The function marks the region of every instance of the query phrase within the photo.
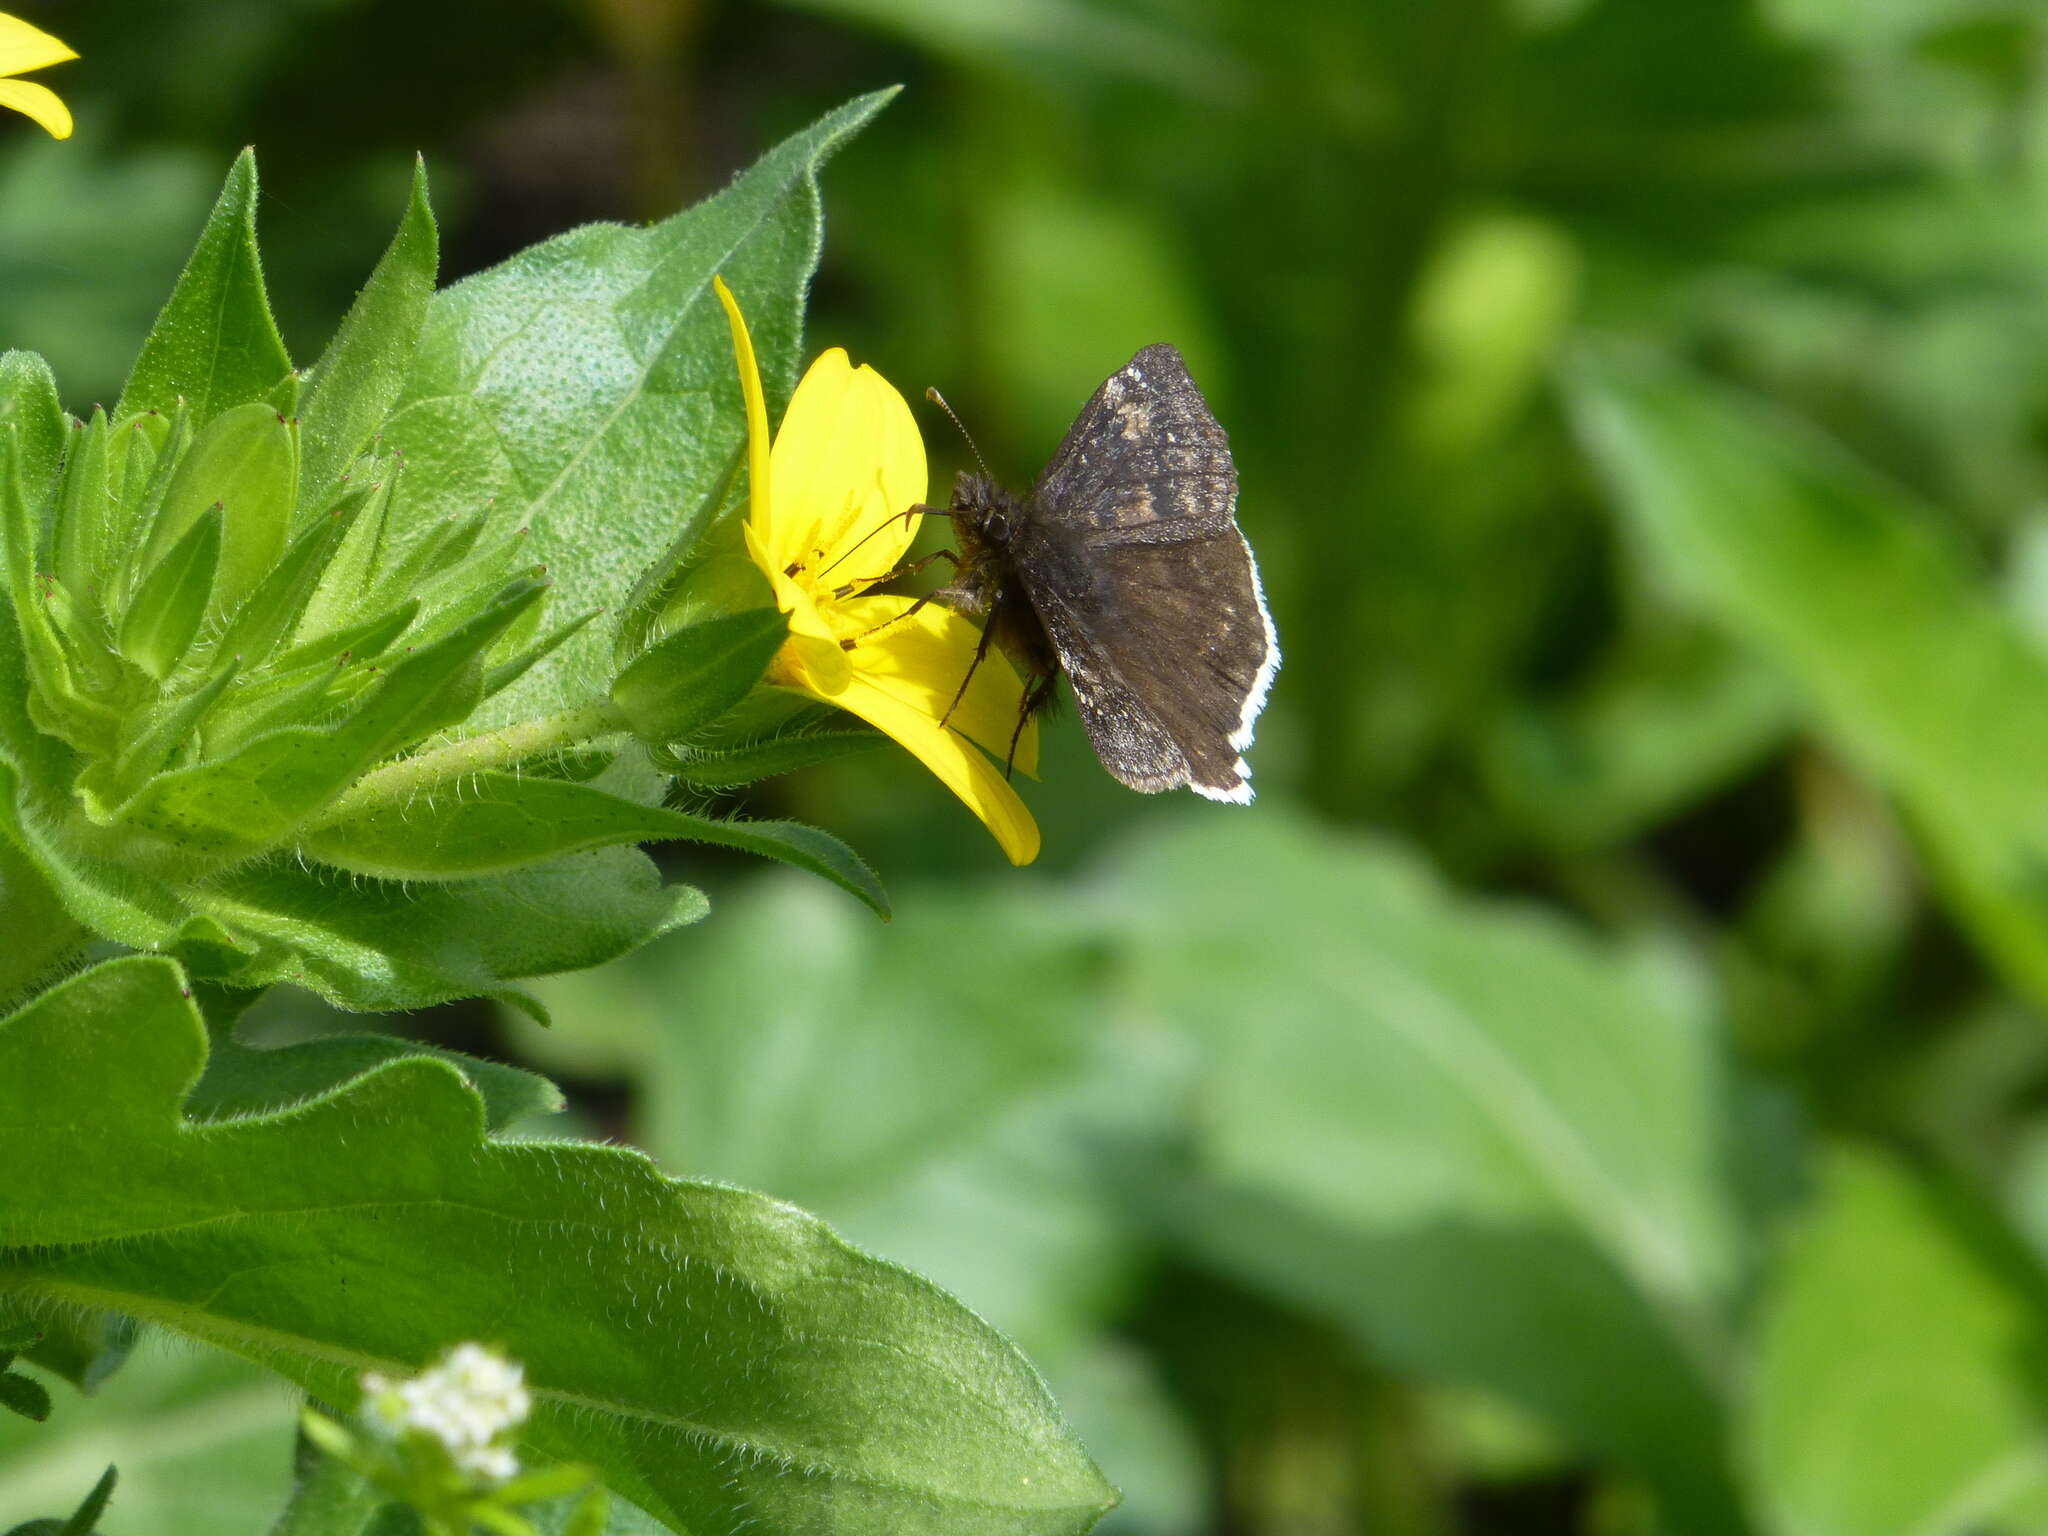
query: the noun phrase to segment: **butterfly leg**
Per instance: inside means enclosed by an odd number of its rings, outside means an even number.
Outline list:
[[[952,550],[942,549],[915,561],[908,562],[890,571],[872,578],[862,578],[836,588],[833,593],[834,598],[843,599],[865,588],[875,586],[904,577],[919,574],[936,560],[945,560],[957,569],[960,559]]]
[[[972,661],[955,694],[940,722],[941,728],[945,727],[960,703],[973,677],[987,655],[995,633],[995,615],[991,614],[989,621],[983,627]]]
[[[1006,755],[1004,774],[1006,781],[1012,778],[1016,753],[1023,731],[1033,716],[1049,703],[1057,684],[1059,674],[1056,670],[1046,672],[1035,678],[1022,696],[1017,720]]]
[[[851,651],[868,638],[901,623],[914,615],[935,599],[942,599],[947,595],[944,589],[919,596],[904,611],[889,618],[856,636],[840,641],[842,649]]]

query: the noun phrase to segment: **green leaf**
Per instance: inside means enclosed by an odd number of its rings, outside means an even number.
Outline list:
[[[1031,1349],[1063,1356],[1105,1324],[1124,1298],[1140,1242],[1096,1160],[1099,1150],[1165,1121],[1175,1101],[1126,1058],[1130,1043],[1103,1025],[1095,984],[1101,972],[1093,921],[1025,886],[923,892],[883,928],[817,885],[787,877],[754,883],[720,900],[716,921],[606,969],[541,984],[558,1015],[630,1031],[624,1054],[643,1070],[643,1135],[664,1164],[779,1194],[820,1213],[857,1244],[929,1274]],[[973,956],[971,963],[919,966],[918,956]],[[767,973],[781,976],[779,990],[759,986]]]
[[[39,1423],[49,1418],[52,1408],[49,1392],[38,1382],[20,1373],[0,1368],[0,1410]]]
[[[35,353],[12,350],[0,352],[0,435],[11,425],[15,428],[19,456],[17,468],[24,493],[32,506],[41,507],[50,495],[72,435],[71,420],[61,407],[54,378],[47,363]]]
[[[589,785],[547,777],[484,773],[465,778],[459,788],[438,796],[419,795],[402,805],[367,812],[308,832],[299,842],[304,852],[326,863],[386,879],[442,880],[516,869],[540,860],[607,845],[683,839],[733,847],[786,862],[835,882],[887,916],[887,897],[871,871],[843,843],[824,832],[797,823],[726,821],[635,802]]]
[[[364,612],[376,612],[372,585],[387,555],[387,532],[400,468],[396,460],[382,460],[368,468],[369,485],[338,500],[337,507],[351,509],[349,530],[320,577],[302,616],[299,639],[357,624]],[[398,597],[415,602],[417,593],[403,591]]]
[[[294,1483],[289,1504],[266,1536],[372,1536],[378,1512],[389,1504],[386,1496],[357,1471],[316,1444],[303,1424],[294,1459]],[[310,1423],[318,1426],[327,1421],[312,1419]]]
[[[141,555],[145,565],[158,563],[210,507],[223,509],[222,563],[214,595],[214,613],[228,613],[268,575],[287,539],[296,492],[297,454],[296,430],[267,403],[255,402],[225,410],[202,428],[174,472]]]
[[[192,914],[170,887],[115,859],[81,850],[54,835],[52,818],[71,809],[68,796],[31,779],[10,762],[0,760],[0,834],[27,857],[60,898],[65,909],[99,935],[137,948],[164,949],[187,937]],[[228,937],[212,923],[199,925],[212,936]],[[6,655],[5,636],[0,634],[0,660]],[[50,747],[62,751],[53,738],[44,738]],[[0,704],[4,704],[5,690],[0,687]]]
[[[383,1035],[336,1035],[262,1050],[216,1036],[204,1076],[185,1100],[185,1112],[194,1119],[227,1119],[284,1109],[334,1091],[390,1061],[419,1057],[445,1062],[463,1075],[483,1100],[486,1126],[495,1131],[522,1120],[561,1112],[565,1102],[558,1088],[537,1074],[441,1048]]]
[[[1766,1303],[1745,1442],[1758,1500],[1775,1530],[1882,1536],[1959,1536],[1990,1530],[2037,1529],[2048,1490],[2048,1421],[2037,1367],[2048,1338],[2041,1287],[2030,1262],[1986,1237],[1990,1227],[1877,1153],[1840,1150],[1825,1165],[1816,1202],[1787,1248]],[[2021,1500],[2030,1518],[2008,1524]]]
[[[295,1389],[244,1361],[179,1341],[167,1349],[157,1334],[154,1347],[146,1347],[89,1402],[69,1402],[33,1435],[0,1433],[0,1531],[12,1522],[71,1508],[111,1460],[123,1473],[108,1525],[109,1536],[217,1536],[264,1531],[287,1493]]]
[[[466,720],[481,693],[481,656],[546,588],[522,582],[507,589],[488,610],[400,659],[344,720],[327,727],[291,727],[257,738],[223,759],[161,775],[115,813],[122,820],[150,828],[194,852],[216,856],[251,855],[276,847],[305,819],[380,760],[435,731]]]
[[[726,615],[687,626],[666,636],[628,664],[611,686],[611,696],[640,739],[655,746],[684,740],[735,707],[761,679],[788,634],[788,620],[779,610],[770,608]]]
[[[507,992],[510,981],[602,964],[676,927],[701,919],[709,908],[702,893],[686,885],[665,886],[653,862],[636,850],[610,847],[484,880],[408,886],[271,860],[216,877],[192,893],[192,905],[233,939],[228,947],[181,951],[213,978],[245,988],[290,981],[348,1009],[371,1011],[415,1009],[458,998],[499,995],[528,1008],[525,997]]]
[[[215,648],[215,656],[241,657],[253,666],[268,657],[292,633],[325,569],[351,528],[350,520],[358,508],[345,503],[315,517],[267,569],[233,615]]]
[[[1721,1381],[1733,1355],[1726,1313],[1738,1264],[1731,1201],[1720,1180],[1720,1094],[1713,1032],[1696,999],[1625,951],[1532,910],[1458,900],[1409,854],[1267,812],[1155,837],[1126,859],[1098,906],[1126,916],[1134,970],[1124,1003],[1193,1030],[1203,1053],[1191,1149],[1156,1181],[1172,1229],[1197,1257],[1352,1330],[1378,1357],[1438,1379],[1479,1385],[1541,1416],[1585,1447],[1635,1470],[1658,1492],[1674,1529],[1732,1533],[1743,1526],[1727,1465]]]
[[[255,232],[257,178],[253,151],[244,150],[233,166],[190,259],[135,362],[114,415],[123,419],[146,410],[174,413],[181,399],[187,402],[196,428],[230,407],[260,399],[292,369],[271,313],[264,287]]]
[[[666,762],[674,777],[684,783],[705,788],[735,787],[875,748],[887,743],[887,738],[874,730],[811,730],[728,749],[691,748]]]
[[[105,412],[97,407],[82,431],[73,431],[74,443],[62,475],[51,540],[51,565],[57,577],[75,594],[92,596],[98,608],[98,593],[110,582],[112,557],[111,538],[115,509],[110,482],[110,428]]]
[[[29,723],[24,706],[20,649],[11,626],[0,625],[0,838],[22,852],[61,899],[64,908],[99,935],[137,948],[175,953],[201,976],[250,987],[295,982],[348,1009],[407,1010],[462,997],[501,996],[523,1007],[536,1006],[507,988],[513,980],[600,964],[705,914],[704,896],[688,886],[667,887],[644,854],[613,848],[482,881],[407,887],[275,862],[233,871],[181,891],[123,861],[84,849],[56,834],[73,810],[70,787],[78,772],[76,755]]]
[[[16,696],[18,731],[61,737],[68,745],[108,746],[118,728],[117,715],[103,703],[79,690],[70,657],[48,608],[55,586],[38,578],[36,530],[19,478],[19,427],[0,423],[0,574],[3,578],[13,622],[0,621],[9,649],[18,635],[24,692]],[[15,748],[22,751],[22,737],[16,732]]]
[[[2022,633],[1932,514],[1813,433],[1667,368],[1590,354],[1573,374],[1573,401],[1582,437],[1613,486],[1615,499],[1677,586],[1788,677],[1834,744],[1906,805],[1960,919],[2017,984],[2048,1000],[2048,780],[2035,767],[2048,757],[2048,658]]]
[[[54,1536],[90,1536],[96,1529],[98,1520],[106,1508],[118,1479],[116,1467],[110,1465],[71,1517],[62,1524]]]
[[[802,304],[820,246],[819,166],[887,102],[889,91],[854,100],[776,148],[720,194],[649,229],[590,226],[550,240],[436,295],[406,389],[383,430],[383,447],[406,458],[405,491],[393,513],[413,529],[488,507],[497,530],[531,526],[536,548],[573,610],[617,601],[672,544],[685,519],[705,516],[708,494],[730,465],[745,433],[729,334],[709,282],[722,273],[747,311],[769,395],[785,399],[796,377]],[[593,625],[492,703],[493,723],[568,707],[604,690],[612,675],[609,635]]]
[[[141,1332],[133,1319],[120,1314],[82,1315],[59,1312],[39,1320],[40,1339],[27,1350],[25,1358],[76,1386],[83,1394],[93,1394],[128,1361]],[[5,1315],[5,1306],[0,1304],[0,1317]]]
[[[399,395],[425,321],[438,267],[438,231],[429,203],[424,160],[416,162],[407,206],[397,231],[312,374],[312,385],[301,413],[303,463],[301,480],[314,504],[349,469]]]
[[[117,643],[120,653],[158,681],[168,677],[189,650],[211,605],[221,546],[224,515],[219,508],[207,508],[142,580],[122,617]]]
[[[0,1024],[0,1074],[25,1110],[0,1124],[0,1159],[32,1193],[0,1210],[0,1288],[137,1314],[267,1363],[327,1401],[352,1402],[361,1370],[406,1371],[481,1329],[523,1364],[536,1407],[527,1437],[542,1453],[593,1464],[609,1485],[678,1529],[828,1529],[851,1533],[1084,1532],[1114,1500],[1026,1361],[994,1330],[929,1283],[851,1248],[791,1206],[724,1186],[671,1181],[634,1152],[585,1144],[495,1143],[481,1135],[479,1103],[460,1076],[438,1062],[393,1062],[334,1095],[278,1116],[196,1125],[179,1116],[178,1099],[202,1068],[206,1034],[173,966],[151,957],[104,964]]]
[[[209,677],[178,699],[159,704],[154,710],[130,718],[128,734],[110,768],[103,759],[88,765],[79,776],[76,788],[80,800],[90,810],[96,805],[120,805],[189,742],[193,733],[238,676],[238,665],[232,658]]]

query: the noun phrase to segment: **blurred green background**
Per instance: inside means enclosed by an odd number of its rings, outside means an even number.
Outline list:
[[[827,825],[872,859],[899,899],[888,927],[828,889],[686,849],[674,867],[713,891],[713,918],[627,964],[550,984],[551,1034],[472,1007],[392,1023],[551,1072],[572,1091],[578,1133],[633,1139],[675,1172],[743,1181],[822,1212],[855,1240],[933,1275],[1021,1340],[1125,1495],[1124,1534],[2048,1532],[2048,155],[2048,10],[2025,0],[676,0],[155,0],[151,5],[7,2],[84,55],[55,73],[81,124],[62,146],[15,120],[0,133],[0,341],[48,355],[75,411],[111,398],[235,148],[259,146],[270,285],[295,354],[313,357],[388,233],[416,148],[427,153],[451,280],[581,220],[653,218],[712,190],[777,137],[854,93],[899,80],[907,91],[828,171],[828,238],[809,328],[916,394],[942,385],[1004,479],[1027,485],[1090,390],[1142,343],[1176,340],[1230,431],[1286,657],[1254,756],[1261,799],[1250,811],[1126,793],[1097,769],[1071,717],[1049,732],[1039,866],[1016,874],[945,792],[893,751],[766,785],[749,808]],[[111,1534],[254,1530],[289,1473],[285,1395],[236,1367],[157,1346],[45,1427],[0,1442],[0,1521],[56,1511],[119,1459]],[[964,458],[950,427],[927,417],[937,490]],[[331,1024],[278,997],[257,1026],[275,1035]]]

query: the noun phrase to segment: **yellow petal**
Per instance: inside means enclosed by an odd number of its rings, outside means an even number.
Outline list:
[[[0,12],[0,76],[22,74],[76,58],[76,52],[54,37],[12,15]]]
[[[727,314],[740,379],[748,425],[750,521],[761,517],[761,509],[771,504],[771,450],[764,395],[751,338],[735,298],[719,276],[714,275],[713,286]],[[776,560],[774,565],[763,566],[773,575],[775,567],[787,561]],[[770,545],[769,555],[780,554],[779,546]]]
[[[55,93],[34,82],[0,78],[0,108],[8,108],[25,114],[60,140],[69,138],[73,131],[73,118],[67,107]]]
[[[908,598],[864,595],[835,603],[832,615],[843,637],[869,635],[849,655],[854,669],[936,723],[946,712],[966,679],[967,685],[949,719],[951,728],[969,737],[1000,761],[1008,757],[1019,714],[1023,685],[1008,658],[992,645],[977,668],[973,663],[981,631],[962,615],[930,602],[907,618]],[[1014,766],[1034,778],[1038,767],[1038,725],[1032,720],[1017,739]]]
[[[843,348],[823,352],[800,382],[774,439],[771,510],[764,543],[835,585],[879,577],[896,567],[915,535],[915,520],[902,515],[925,498],[928,482],[926,454],[913,415],[900,394],[870,366],[852,367]]]
[[[1028,809],[989,759],[957,733],[938,727],[936,721],[856,671],[848,685],[832,702],[868,721],[908,749],[988,827],[1013,865],[1030,864],[1039,854],[1040,833]]]
[[[847,654],[839,645],[839,636],[811,596],[810,588],[789,578],[781,569],[771,564],[751,521],[742,530],[751,557],[768,573],[779,608],[789,617],[791,638],[777,658],[770,674],[822,697],[829,697],[829,691],[842,687],[852,666]]]

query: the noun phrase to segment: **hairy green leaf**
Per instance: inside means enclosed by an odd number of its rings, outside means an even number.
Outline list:
[[[207,508],[144,576],[122,617],[117,639],[120,653],[158,681],[167,677],[183,658],[196,637],[211,604],[220,553],[224,516],[219,508]]]
[[[511,981],[601,964],[703,916],[708,908],[702,893],[686,885],[665,886],[652,861],[634,849],[604,848],[482,880],[406,885],[279,861],[247,866],[216,877],[192,891],[191,904],[223,942],[203,945],[196,934],[178,952],[208,976],[243,988],[295,982],[348,1009],[374,1011],[412,1009],[463,997],[495,995],[528,1009],[530,1000],[507,989]]]
[[[257,180],[253,151],[245,149],[235,162],[187,264],[135,362],[114,415],[120,420],[151,409],[169,414],[185,401],[198,428],[229,407],[260,399],[291,371],[291,363],[272,317],[264,287],[255,231]]]
[[[226,409],[202,427],[173,474],[141,555],[145,567],[159,563],[209,508],[220,508],[223,515],[222,555],[214,602],[215,614],[229,611],[267,575],[287,539],[296,491],[297,459],[296,430],[266,402],[255,402]]]
[[[58,579],[79,595],[91,594],[97,608],[99,592],[107,580],[115,508],[110,481],[110,426],[104,410],[96,408],[83,430],[72,433],[74,442],[63,472],[51,536],[51,566]]]
[[[406,458],[405,489],[393,511],[411,528],[488,511],[495,528],[532,527],[536,548],[573,610],[615,601],[674,543],[679,523],[706,514],[708,492],[726,473],[745,432],[729,333],[709,283],[722,273],[747,310],[769,394],[784,398],[796,379],[802,301],[819,251],[821,220],[817,174],[822,162],[881,108],[891,92],[856,99],[768,153],[723,192],[649,229],[594,225],[552,239],[434,296],[412,376],[383,431],[384,447]],[[592,626],[530,672],[489,707],[492,722],[577,704],[610,682],[610,634]]]
[[[70,420],[59,402],[55,381],[46,361],[34,353],[11,350],[0,352],[0,434],[10,425],[16,430],[19,475],[24,493],[32,505],[40,507],[50,494],[73,433]]]
[[[185,1101],[185,1112],[194,1119],[226,1119],[276,1111],[327,1094],[391,1060],[426,1056],[448,1063],[465,1077],[483,1100],[486,1124],[495,1131],[525,1118],[558,1113],[565,1104],[559,1089],[537,1074],[460,1053],[385,1035],[332,1035],[279,1047],[256,1049],[229,1038],[216,1037],[203,1076]]]
[[[338,867],[390,879],[446,880],[518,868],[538,860],[617,843],[688,840],[734,847],[792,864],[834,881],[886,916],[887,899],[873,874],[839,839],[797,823],[726,821],[638,803],[585,784],[549,777],[486,773],[467,778],[443,792],[318,828],[301,841],[306,853]]]
[[[100,966],[0,1024],[0,1073],[29,1109],[0,1125],[0,1164],[21,1172],[29,1195],[0,1210],[0,1288],[92,1307],[116,1307],[266,1362],[328,1401],[351,1402],[361,1370],[407,1371],[481,1328],[523,1365],[537,1405],[527,1435],[540,1451],[594,1464],[613,1487],[679,1529],[830,1529],[849,1533],[1085,1532],[1114,1500],[1027,1363],[1001,1336],[929,1283],[848,1247],[813,1217],[732,1187],[669,1181],[639,1154],[586,1144],[494,1143],[482,1136],[480,1105],[460,1076],[438,1061],[398,1061],[288,1114],[195,1126],[177,1105],[202,1068],[206,1034],[171,964],[143,957]]]
[[[152,830],[197,853],[218,856],[259,853],[279,844],[297,825],[377,762],[400,748],[466,718],[482,692],[481,656],[546,589],[530,582],[510,587],[488,610],[400,659],[344,720],[330,727],[292,727],[259,737],[226,758],[161,775],[116,813],[121,820]]]
[[[397,231],[313,372],[311,387],[300,414],[303,457],[301,480],[315,510],[328,489],[347,471],[399,395],[427,314],[438,268],[438,232],[428,199],[424,161],[416,163],[406,209]]]
[[[641,740],[657,745],[684,740],[736,706],[761,679],[788,634],[788,620],[779,610],[768,608],[729,614],[687,626],[664,637],[628,664],[611,686],[611,695]]]
[[[888,738],[871,729],[804,731],[728,748],[694,748],[673,757],[666,763],[677,780],[704,788],[739,786],[852,754],[869,751],[887,743]]]

